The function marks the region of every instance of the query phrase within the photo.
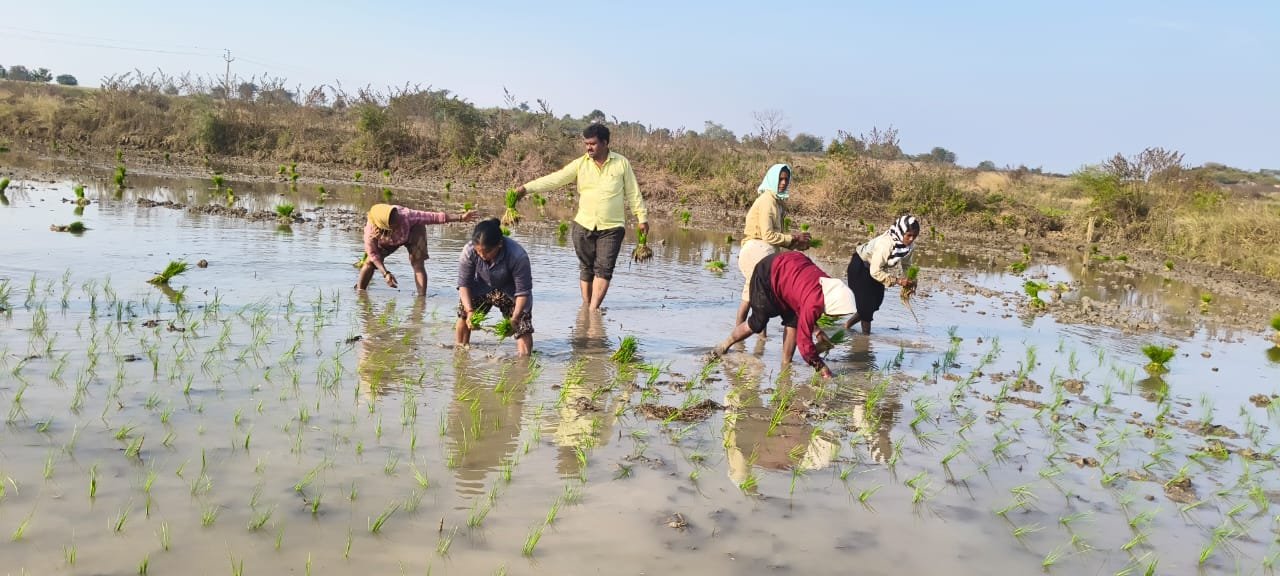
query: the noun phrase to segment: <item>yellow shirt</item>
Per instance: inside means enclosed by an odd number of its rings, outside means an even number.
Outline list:
[[[647,210],[629,161],[619,153],[611,152],[602,167],[585,154],[574,160],[560,170],[532,181],[524,185],[526,191],[532,193],[544,193],[575,182],[580,196],[578,212],[573,220],[588,230],[603,230],[625,226],[624,200],[630,203],[632,212],[641,224],[647,222]]]
[[[750,240],[761,240],[772,246],[784,248],[788,247],[793,240],[793,236],[783,232],[785,214],[785,210],[783,206],[771,192],[765,192],[759,194],[747,213],[742,242],[743,246]]]

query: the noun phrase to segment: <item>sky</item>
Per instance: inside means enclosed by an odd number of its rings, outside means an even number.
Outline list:
[[[447,89],[480,106],[502,105],[504,87],[522,101],[546,100],[557,115],[582,116],[597,108],[611,116],[656,127],[701,129],[712,120],[742,135],[755,130],[753,111],[781,110],[791,131],[831,138],[840,130],[858,134],[893,126],[905,151],[918,154],[939,145],[956,153],[961,164],[1027,165],[1061,173],[1154,145],[1182,151],[1191,165],[1214,161],[1252,170],[1280,167],[1280,2],[1272,0],[1074,1],[732,2],[569,0],[459,2],[370,0],[364,2],[223,0],[219,2],[1,0],[0,66],[19,64],[75,75],[83,85],[97,85],[104,76],[136,69],[222,76],[224,49],[232,53],[231,73],[242,78],[264,74],[288,78],[289,86],[341,83],[344,87],[421,85]]]

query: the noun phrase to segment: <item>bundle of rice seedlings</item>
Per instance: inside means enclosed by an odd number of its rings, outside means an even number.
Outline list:
[[[185,261],[171,261],[165,269],[157,275],[148,281],[148,283],[159,285],[168,285],[170,280],[174,277],[187,271],[189,267]]]
[[[501,220],[502,225],[508,227],[513,226],[519,223],[521,216],[515,208],[520,198],[515,188],[510,188],[506,190],[505,201],[506,209]]]
[[[495,325],[493,329],[495,335],[500,342],[504,340],[513,333],[513,328],[511,320],[505,317]]]
[[[919,271],[919,266],[912,266],[908,268],[906,276],[909,282],[908,286],[902,288],[900,294],[901,300],[904,306],[912,315],[914,320],[919,324],[918,318],[911,304],[910,300],[916,291]]]
[[[638,237],[636,246],[633,250],[632,257],[633,261],[637,263],[644,263],[650,261],[653,256],[653,251],[647,245],[647,232],[640,231],[637,235]]]
[[[359,258],[353,264],[354,267],[358,269],[363,268],[368,258],[368,253],[362,252]]]
[[[296,208],[294,204],[290,203],[283,203],[276,206],[275,210],[281,220],[291,222],[293,218],[293,214]]]
[[[723,273],[726,268],[726,263],[722,261],[716,260],[711,260],[706,263],[705,268],[710,271],[717,273]]]
[[[84,206],[89,204],[90,202],[85,195],[85,190],[83,185],[76,185],[73,190],[76,197],[76,202],[77,206]]]
[[[618,348],[611,357],[612,360],[621,364],[628,364],[635,360],[638,346],[638,340],[633,336],[629,335],[622,338]]]
[[[5,191],[10,184],[10,179],[6,178],[2,178],[4,179],[0,179],[0,195],[3,195]]]
[[[479,329],[487,317],[487,313],[482,310],[474,310],[469,319],[471,326],[473,330]]]
[[[1156,344],[1147,344],[1142,349],[1142,353],[1151,361],[1145,367],[1148,372],[1154,374],[1162,373],[1167,371],[1166,363],[1173,358],[1175,352],[1173,348],[1160,346]]]
[[[821,239],[810,237],[809,244],[809,248],[820,248],[824,243]],[[810,227],[809,224],[805,223],[800,225],[801,232],[808,232]]]
[[[57,232],[68,232],[76,234],[82,233],[88,229],[81,221],[75,221],[68,225],[51,225],[49,230]]]

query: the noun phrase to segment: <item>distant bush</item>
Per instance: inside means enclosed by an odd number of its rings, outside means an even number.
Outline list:
[[[67,86],[78,86],[78,81],[75,76],[68,74],[57,75],[56,80],[57,84]]]
[[[1073,179],[1083,190],[1090,200],[1093,212],[1107,222],[1124,227],[1144,219],[1150,211],[1150,201],[1141,183],[1132,181],[1126,182],[1117,174],[1104,171],[1097,167],[1087,167],[1074,174]]]
[[[231,128],[228,122],[224,121],[218,114],[212,111],[206,110],[199,115],[195,122],[195,132],[194,139],[199,149],[206,153],[221,154],[230,153],[231,135]]]
[[[976,168],[979,171],[986,172],[997,171],[997,168],[993,161],[986,160],[979,163]]]
[[[900,180],[896,187],[893,202],[895,212],[909,212],[917,215],[938,218],[957,218],[969,212],[983,210],[983,204],[974,193],[959,188],[956,184],[956,176],[953,170],[943,167],[921,168],[912,166]]]

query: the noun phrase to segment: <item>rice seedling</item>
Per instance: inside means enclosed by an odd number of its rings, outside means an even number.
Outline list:
[[[556,234],[557,241],[560,243],[564,243],[567,237],[570,230],[570,224],[562,221],[557,225]]]
[[[533,554],[540,540],[545,524],[538,524],[531,530],[526,539],[522,548],[522,554],[527,557],[531,557]]]
[[[113,180],[116,186],[117,190],[123,190],[126,186],[126,178],[127,172],[124,165],[118,165],[115,170],[113,177]]]
[[[221,506],[215,505],[205,505],[201,510],[201,525],[204,527],[210,527],[215,523]]]
[[[393,192],[390,188],[382,188],[382,194],[384,203],[391,203],[394,197]]]
[[[637,231],[637,244],[632,253],[632,261],[638,263],[645,263],[651,260],[653,256],[653,250],[647,245],[648,239],[648,234],[644,231]]]
[[[73,190],[76,200],[75,202],[78,207],[82,207],[90,203],[85,194],[85,189],[83,185],[78,184],[74,186]]]
[[[396,513],[401,508],[401,503],[397,502],[386,509],[375,519],[370,519],[369,530],[371,534],[377,534],[381,532],[382,528],[390,517]]]
[[[34,516],[35,510],[33,509],[28,515],[24,517],[11,536],[11,541],[16,542],[21,541],[24,537],[31,520]]]
[[[706,263],[705,268],[706,269],[715,273],[719,274],[723,274],[727,266],[725,262],[718,260],[711,260]]]
[[[272,508],[255,514],[248,525],[247,529],[251,532],[257,532],[269,521],[274,511],[274,507]]]
[[[636,360],[638,348],[638,341],[635,336],[628,335],[620,339],[618,349],[612,354],[611,359],[620,364],[629,364]]]
[[[1156,344],[1149,344],[1142,347],[1142,353],[1148,358],[1149,362],[1145,367],[1149,373],[1156,374],[1167,372],[1166,364],[1172,359],[1175,353],[1173,348],[1160,346]]]
[[[3,195],[10,184],[10,178],[4,178],[0,180],[0,195]]]
[[[296,208],[294,204],[286,202],[275,206],[275,211],[282,222],[293,222],[294,214]]]
[[[443,556],[447,556],[453,540],[456,535],[458,529],[455,527],[450,531],[441,537],[437,544],[436,550],[438,555]]]
[[[501,225],[509,227],[517,225],[521,221],[521,216],[516,209],[517,204],[520,198],[518,193],[515,188],[508,188],[505,193],[505,210],[501,220]]]
[[[1065,553],[1062,547],[1058,547],[1046,554],[1046,555],[1042,561],[1042,567],[1047,570],[1054,565],[1064,557]]]
[[[678,217],[682,223],[686,227],[690,224],[691,216],[691,212],[687,210],[682,210],[678,215]]]
[[[167,265],[165,269],[160,272],[147,282],[156,285],[167,286],[172,278],[184,273],[189,269],[189,265],[184,261],[179,260],[177,261],[172,261]]]
[[[812,248],[820,248],[824,244],[823,240],[810,236],[809,247]],[[801,232],[808,232],[810,228],[810,225],[806,223],[802,223],[799,228]]]

